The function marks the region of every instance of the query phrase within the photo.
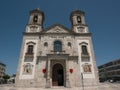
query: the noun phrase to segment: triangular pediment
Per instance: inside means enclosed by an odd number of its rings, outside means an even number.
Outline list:
[[[62,25],[59,24],[55,24],[55,25],[48,27],[45,31],[45,33],[70,33],[72,31],[68,29]]]

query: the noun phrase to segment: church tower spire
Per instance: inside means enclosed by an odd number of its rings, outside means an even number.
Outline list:
[[[36,32],[40,32],[44,29],[43,28],[44,14],[41,10],[37,9],[30,11],[30,16],[28,24],[26,27],[26,32],[33,32],[31,33]]]
[[[85,21],[85,13],[83,11],[79,10],[74,10],[76,11],[71,12],[70,16],[70,20],[72,25],[72,30],[77,33],[89,33],[88,28]]]

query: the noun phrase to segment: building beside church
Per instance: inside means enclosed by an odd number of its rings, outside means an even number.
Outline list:
[[[5,74],[6,65],[4,63],[0,62],[0,79],[3,79],[3,77]]]
[[[73,28],[69,29],[64,26],[60,24],[54,24],[54,25],[47,28],[47,29],[43,28],[43,24],[45,19],[44,17],[44,13],[40,10],[39,9],[35,9],[35,10],[30,11],[30,16],[29,21],[26,27],[26,31],[23,34],[23,39],[22,43],[17,72],[16,82],[16,86],[29,87],[43,87],[50,88],[55,86],[74,87],[82,87],[82,85],[87,86],[93,86],[98,84],[98,76],[95,58],[94,53],[93,46],[91,38],[91,34],[88,29],[88,27],[85,21],[85,14],[83,11],[77,10],[73,11],[70,15],[70,19],[72,27]]]
[[[120,59],[115,59],[117,60],[113,60],[109,62],[102,65],[98,66],[99,74],[99,78],[101,82],[104,81],[111,81],[109,80],[116,81],[120,81]]]

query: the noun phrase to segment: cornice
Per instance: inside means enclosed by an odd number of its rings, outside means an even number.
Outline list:
[[[44,35],[68,35],[81,36],[91,36],[91,33],[45,33],[43,32],[39,33],[41,32],[31,33],[24,32],[23,35],[26,36],[27,35],[28,36],[32,36],[30,35],[34,36],[38,36],[41,35],[39,36]]]

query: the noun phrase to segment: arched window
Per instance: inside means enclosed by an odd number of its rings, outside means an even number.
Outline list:
[[[33,54],[33,45],[28,45],[28,49],[27,54]]]
[[[77,16],[77,19],[78,23],[81,23],[81,17],[79,16]]]
[[[48,47],[48,43],[46,41],[44,44],[45,47]]]
[[[68,46],[72,47],[71,46],[71,43],[69,42],[68,41]]]
[[[68,42],[68,47],[71,48],[71,46],[72,46],[70,42]]]
[[[35,22],[35,24],[38,20],[38,15],[34,15],[33,22]]]
[[[88,55],[87,46],[83,45],[82,46],[82,54],[87,55]]]
[[[57,52],[61,52],[62,50],[62,45],[61,41],[55,41],[54,44],[54,51]]]

